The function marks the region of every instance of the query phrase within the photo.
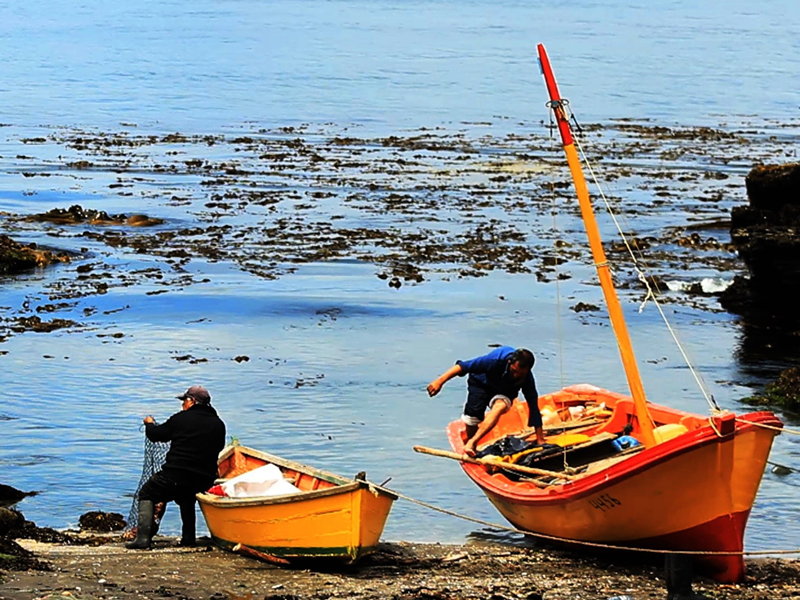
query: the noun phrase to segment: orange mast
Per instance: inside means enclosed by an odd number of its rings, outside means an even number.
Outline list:
[[[537,48],[542,71],[551,100],[549,104],[555,116],[572,176],[595,265],[606,302],[610,319],[617,341],[624,368],[634,403],[635,413],[639,423],[643,443],[647,448],[657,444],[653,432],[654,425],[646,405],[647,401],[622,310],[616,293],[597,225],[578,154],[574,144],[569,123],[544,46],[540,43]]]

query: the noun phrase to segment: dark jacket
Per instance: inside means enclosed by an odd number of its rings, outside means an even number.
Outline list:
[[[147,423],[145,431],[147,438],[154,442],[171,442],[162,471],[179,481],[204,481],[211,482],[217,477],[217,464],[218,456],[225,444],[226,429],[223,422],[218,416],[214,408],[209,405],[195,404],[188,409],[174,414],[164,424]]]

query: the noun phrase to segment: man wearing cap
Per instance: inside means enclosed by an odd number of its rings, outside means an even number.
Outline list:
[[[182,410],[172,416],[163,424],[157,425],[151,415],[144,418],[145,432],[148,439],[154,442],[171,442],[163,467],[146,481],[139,492],[137,538],[125,546],[131,549],[149,549],[153,536],[155,503],[174,501],[179,505],[182,523],[181,546],[191,546],[195,545],[195,494],[212,486],[217,474],[217,458],[225,443],[225,426],[210,403],[212,398],[204,387],[195,384],[176,398],[182,400]]]

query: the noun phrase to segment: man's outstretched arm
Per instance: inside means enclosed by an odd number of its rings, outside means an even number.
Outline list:
[[[430,397],[437,395],[446,382],[454,377],[462,374],[462,368],[460,364],[455,364],[427,386],[427,391]]]

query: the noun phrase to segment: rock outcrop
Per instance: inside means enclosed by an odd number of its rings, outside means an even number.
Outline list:
[[[745,179],[749,205],[734,208],[731,217],[731,240],[751,273],[749,278],[737,277],[734,282],[720,297],[721,304],[728,310],[742,317],[743,335],[740,346],[740,357],[747,365],[756,367],[761,373],[783,371],[774,382],[766,386],[763,395],[752,399],[753,403],[775,406],[795,411],[800,410],[800,377],[797,365],[800,360],[800,241],[800,163],[773,166],[767,165],[754,167]]]
[[[744,317],[748,324],[758,327],[779,329],[782,334],[800,332],[800,312],[797,299],[800,292],[800,164],[786,164],[775,166],[767,165],[754,167],[745,179],[749,205],[734,208],[731,217],[731,240],[751,273],[749,279],[740,278],[721,296],[720,301],[725,308]]]
[[[36,244],[23,244],[15,241],[6,235],[0,234],[0,275],[11,275],[49,265],[54,262],[70,262],[68,254],[39,249]]]

